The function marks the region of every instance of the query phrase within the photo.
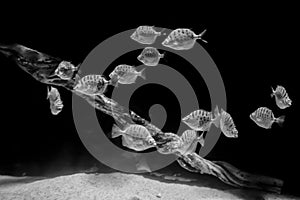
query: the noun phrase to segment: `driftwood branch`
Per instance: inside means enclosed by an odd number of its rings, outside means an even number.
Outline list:
[[[210,161],[201,157],[198,154],[194,153],[186,156],[181,156],[178,160],[178,162],[181,166],[190,171],[203,174],[209,174],[218,177],[222,181],[227,184],[237,187],[242,187],[251,188],[280,193],[283,185],[283,181],[278,179],[265,176],[248,173],[240,170],[230,164],[226,162],[220,161]]]

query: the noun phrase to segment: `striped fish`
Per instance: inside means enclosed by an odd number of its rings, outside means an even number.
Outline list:
[[[232,118],[230,114],[225,111],[221,108],[220,121],[220,128],[222,132],[226,137],[237,138],[238,136],[238,131]]]
[[[145,65],[148,66],[157,66],[160,60],[160,59],[164,57],[164,53],[162,54],[156,49],[158,48],[152,47],[145,47],[140,54],[141,55],[138,55],[137,59]]]
[[[165,29],[165,28],[159,32],[154,29],[154,26],[142,25],[144,26],[139,26],[134,32],[130,37],[133,40],[141,44],[146,44],[150,45],[154,43],[155,42],[157,37],[160,36]]]
[[[255,122],[258,126],[266,129],[270,129],[273,123],[275,122],[279,124],[281,126],[285,119],[285,117],[284,115],[277,118],[275,118],[273,112],[269,108],[265,107],[260,107],[252,113],[250,115],[250,119]]]
[[[275,90],[271,87],[272,91],[271,97],[275,96],[276,105],[281,109],[284,109],[291,106],[292,102],[292,101],[289,97],[287,93],[285,88],[282,86],[280,86],[278,85]]]
[[[106,90],[110,82],[105,79],[102,75],[90,74],[81,78],[73,89],[77,92],[79,92],[88,95],[99,95],[103,94]]]
[[[183,28],[178,28],[169,33],[169,34],[162,43],[163,46],[176,50],[188,50],[193,48],[197,40],[199,39],[206,43],[207,43],[207,41],[202,39],[202,37],[206,31],[206,30],[199,34],[198,35],[194,33],[191,29]]]
[[[200,143],[202,147],[203,145],[204,147],[204,140],[203,135],[202,133],[199,137],[197,131],[193,130],[185,130],[181,136],[181,140],[182,144],[177,150],[179,152],[183,155],[185,155],[190,154],[195,152],[198,143]]]
[[[59,114],[62,111],[63,107],[64,106],[60,96],[60,94],[59,92],[55,87],[51,86],[51,88],[47,87],[47,99],[49,99],[50,105],[50,109],[52,114],[55,115]]]
[[[208,111],[202,110],[204,109],[200,109],[192,112],[183,118],[182,117],[182,122],[189,126],[192,129],[198,131],[209,131],[212,123],[213,124],[218,128],[219,126],[219,117],[217,117],[213,118],[213,113]],[[217,114],[218,112],[218,106],[216,106],[215,111]]]
[[[150,148],[156,146],[156,142],[152,137],[150,133],[147,128],[141,125],[135,124],[130,124],[125,126],[123,130],[118,127],[117,125],[114,125],[112,129],[111,138],[122,136],[122,145],[127,147],[136,151],[142,151]]]

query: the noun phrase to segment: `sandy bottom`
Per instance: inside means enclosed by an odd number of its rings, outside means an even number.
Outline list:
[[[239,199],[278,199],[282,200],[287,199],[300,199],[281,195],[262,193],[250,192],[252,191],[229,188],[231,189],[218,189],[209,187],[193,185],[179,182],[167,182],[149,178],[140,175],[119,173],[99,174],[93,174],[80,173],[76,174],[51,178],[16,177],[6,176],[0,176],[0,200],[10,199],[34,199],[38,200],[49,199],[65,199],[74,200],[78,199],[87,200],[156,200],[190,200],[213,199],[211,200],[224,199],[232,200]]]

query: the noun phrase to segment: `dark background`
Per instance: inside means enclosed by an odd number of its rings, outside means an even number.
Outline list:
[[[173,15],[167,15],[143,21],[140,17],[124,20],[121,15],[116,19],[102,20],[105,15],[82,18],[77,18],[73,16],[65,16],[57,19],[33,16],[7,20],[2,26],[0,42],[4,43],[18,43],[56,57],[71,61],[75,64],[79,64],[92,49],[102,41],[110,36],[125,30],[135,28],[143,23],[171,29],[180,28],[193,28],[193,32],[200,33],[205,27],[208,31],[203,37],[209,44],[201,43],[217,65],[224,81],[227,97],[227,111],[231,114],[240,133],[238,139],[227,138],[222,135],[214,149],[206,158],[212,160],[224,160],[246,171],[277,177],[285,181],[285,191],[295,193],[300,174],[299,153],[299,134],[298,123],[299,107],[296,96],[299,89],[297,76],[298,60],[298,39],[296,19],[291,12],[284,17],[276,13],[253,17],[235,16],[229,19],[220,17],[213,21],[209,15],[205,18]],[[4,56],[0,54],[1,75],[1,96],[2,106],[0,150],[0,173],[14,175],[51,175],[90,167],[95,164],[100,165],[96,159],[89,154],[81,142],[76,132],[72,114],[71,102],[72,94],[62,88],[60,92],[65,105],[63,110],[57,117],[50,114],[46,85],[40,83],[32,78]],[[254,124],[249,118],[249,114],[262,105],[273,110],[275,116],[287,115],[282,129],[276,124],[269,130],[262,129]],[[275,105],[275,100],[270,98],[271,88],[277,85],[284,85],[294,104],[285,110],[281,110]],[[170,168],[178,166],[175,162]]]

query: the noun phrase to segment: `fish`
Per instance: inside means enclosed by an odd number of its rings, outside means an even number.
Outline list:
[[[220,128],[222,132],[226,137],[233,138],[237,138],[238,136],[238,131],[234,122],[231,116],[228,112],[224,111],[221,107],[221,112],[220,114],[216,112],[215,111],[215,116],[218,116],[220,125]]]
[[[287,91],[286,93],[286,89],[282,86],[277,85],[277,86],[275,90],[271,87],[272,91],[271,97],[275,96],[275,100],[276,104],[280,109],[284,109],[291,106],[292,105],[292,101],[289,97]]]
[[[138,72],[134,66],[123,64],[116,66],[115,69],[109,74],[110,80],[110,84],[116,87],[118,87],[118,83],[123,84],[131,84],[135,83],[136,80],[138,76],[139,76],[145,80],[146,78],[145,71],[146,67],[139,71]]]
[[[156,49],[158,48],[152,47],[145,47],[137,58],[137,59],[145,65],[148,66],[157,66],[160,60],[160,59],[164,57],[164,53],[162,54]]]
[[[206,111],[202,109],[200,109],[192,112],[183,118],[182,117],[182,122],[189,126],[192,129],[198,131],[209,131],[212,123],[213,124],[218,128],[219,128],[219,117],[213,117],[213,113],[209,111]],[[215,112],[218,112],[218,106],[215,107]]]
[[[55,87],[51,86],[50,89],[48,86],[47,89],[47,99],[49,99],[50,105],[50,110],[53,115],[57,115],[58,114],[62,111],[63,107],[64,107],[63,102],[61,99],[59,91]]]
[[[147,128],[141,125],[135,124],[130,124],[125,126],[123,130],[121,129],[116,125],[113,126],[111,134],[111,138],[115,138],[121,136],[122,136],[122,145],[136,151],[142,151],[156,146],[156,142],[151,135]]]
[[[258,126],[266,129],[270,129],[271,128],[273,123],[275,122],[282,126],[283,123],[285,119],[285,116],[283,115],[277,118],[275,118],[273,113],[272,110],[266,107],[259,107],[259,108],[254,111],[254,112],[250,114],[250,119],[255,122]]]
[[[60,62],[60,63],[57,68],[54,72],[54,74],[61,78],[63,80],[69,80],[73,77],[74,73],[74,72],[78,70],[78,65],[76,68],[71,62],[67,61],[64,61]]]
[[[163,41],[161,44],[166,47],[176,50],[188,50],[193,48],[196,41],[197,40],[199,39],[206,43],[207,43],[207,41],[202,39],[202,37],[206,31],[206,29],[201,33],[197,35],[191,29],[183,28],[178,28],[169,33],[169,34]]]
[[[200,143],[202,147],[203,145],[204,147],[204,140],[203,135],[202,133],[199,137],[197,131],[188,129],[183,132],[181,136],[181,143],[182,145],[176,150],[183,155],[185,155],[190,154],[195,152],[198,143]]]
[[[110,81],[106,80],[105,76],[93,74],[89,74],[81,78],[74,87],[73,90],[77,92],[92,96],[95,95],[100,95],[104,93],[106,91],[107,87],[110,83]]]
[[[157,32],[154,28],[154,26],[142,25],[144,26],[140,26],[132,33],[133,34],[129,37],[133,40],[141,44],[150,45],[155,43],[157,37],[160,36],[165,29],[164,27],[160,32]]]

